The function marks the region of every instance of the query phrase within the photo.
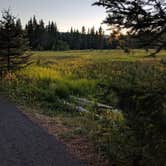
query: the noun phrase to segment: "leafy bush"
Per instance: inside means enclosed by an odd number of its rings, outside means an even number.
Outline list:
[[[115,147],[114,152],[119,151],[116,156],[120,153],[119,162],[122,157],[124,162],[125,160],[127,165],[163,166],[166,164],[165,156],[166,156],[166,134],[165,130],[166,126],[166,88],[165,84],[166,80],[166,71],[161,68],[154,67],[154,66],[139,63],[135,64],[128,64],[119,75],[115,75],[111,80],[106,83],[104,87],[106,94],[113,92],[117,94],[118,100],[117,105],[123,112],[126,122],[126,127],[124,132],[120,132],[121,128],[117,130],[120,137],[123,133],[122,139],[113,141],[110,147]],[[119,146],[114,146],[114,144],[117,145],[117,142]],[[123,148],[118,149],[121,145]],[[116,136],[116,133],[112,135]],[[126,140],[126,142],[123,141]]]

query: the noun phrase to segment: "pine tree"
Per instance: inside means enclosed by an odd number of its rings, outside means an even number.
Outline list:
[[[166,40],[165,36],[166,32],[166,1],[164,0],[96,0],[98,1],[92,5],[96,5],[103,6],[106,10],[107,14],[108,14],[104,22],[105,23],[110,26],[121,30],[125,29],[129,35],[133,37],[137,37],[140,41],[138,44],[142,47],[156,48],[155,51],[149,55],[154,56],[166,47]]]
[[[85,35],[86,34],[86,30],[84,25],[82,28],[82,34]]]
[[[37,50],[38,49],[39,41],[40,39],[38,38],[39,34],[38,35],[39,27],[38,22],[35,16],[32,16],[34,17],[29,20],[27,26],[26,24],[26,29],[28,36],[30,46],[33,50]]]
[[[93,26],[90,31],[90,47],[91,49],[95,49],[96,48],[95,45],[96,45],[95,42],[95,35],[96,37],[95,31],[95,27]]]
[[[100,25],[98,32],[98,47],[99,49],[103,49],[104,45],[104,32],[101,26]]]
[[[20,19],[16,20],[16,16],[15,18],[11,13],[10,10],[4,10],[2,13],[2,19],[0,22],[0,63],[1,71],[8,71],[8,72],[22,68],[29,64],[29,54],[27,54],[28,46],[27,48],[28,43],[25,37],[25,34],[22,28],[21,22]]]
[[[33,47],[33,26],[32,17],[28,22],[28,24],[26,26],[26,31],[28,36],[29,42],[30,47]]]
[[[37,27],[37,32],[36,32],[38,40],[38,44],[37,49],[41,51],[42,50],[44,49],[45,39],[45,28],[44,21],[41,19],[39,22],[39,23]]]
[[[86,30],[85,26],[82,26],[81,39],[81,47],[79,48],[83,49],[87,49],[87,37]]]
[[[73,28],[71,27],[70,33],[72,34],[73,32]]]

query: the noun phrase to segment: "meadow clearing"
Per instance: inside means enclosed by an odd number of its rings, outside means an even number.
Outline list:
[[[85,137],[92,142],[96,150],[96,153],[100,155],[105,162],[103,165],[108,165],[112,162],[118,162],[118,166],[123,165],[129,165],[130,161],[130,155],[133,154],[135,144],[134,143],[135,138],[131,137],[132,141],[129,139],[129,135],[124,134],[124,130],[131,134],[128,130],[125,120],[125,114],[122,112],[113,111],[116,109],[121,109],[128,110],[132,108],[134,110],[136,103],[137,108],[142,110],[147,109],[143,99],[147,97],[146,96],[148,89],[159,89],[165,87],[166,55],[166,51],[162,51],[154,58],[147,57],[147,52],[143,50],[132,50],[130,54],[126,54],[121,50],[86,50],[82,51],[75,51],[53,52],[48,51],[38,52],[34,52],[31,58],[33,63],[28,67],[8,76],[3,80],[1,82],[1,89],[8,93],[13,99],[25,107],[32,108],[24,110],[34,110],[42,114],[60,119],[62,126],[67,126],[68,130],[58,130],[59,136],[64,139],[71,139],[76,136]],[[94,102],[93,104],[86,105],[87,113],[77,113],[74,106],[77,106],[78,103],[73,100],[72,96],[84,98]],[[99,102],[113,107],[113,110],[101,110],[95,107],[95,103]],[[150,151],[146,152],[148,162],[148,157],[153,155]],[[65,102],[72,103],[72,106],[66,105]],[[136,92],[138,88],[141,93]],[[132,101],[131,105],[128,104]],[[101,159],[98,160],[99,164]]]
[[[165,63],[166,55],[165,51],[159,52],[161,53],[154,58],[147,57],[147,52],[143,50],[132,50],[130,54],[126,54],[121,50],[87,50],[85,51],[75,51],[53,52],[33,52],[32,61],[32,65],[18,72],[13,76],[13,80],[12,84],[16,89],[15,93],[19,94],[16,96],[21,96],[21,98],[28,98],[28,102],[29,101],[35,102],[34,98],[40,101],[46,101],[47,97],[51,98],[50,102],[51,101],[58,98],[67,98],[70,96],[74,96],[85,97],[96,101],[100,101],[99,94],[105,90],[98,86],[100,83],[109,82],[111,78],[120,74],[124,74],[125,70],[133,71],[138,69],[137,73],[139,73],[139,67],[141,70],[142,67],[147,68],[147,72],[149,67],[160,67]],[[102,102],[106,102],[107,104],[111,104],[106,101],[102,100]],[[46,95],[44,99],[40,99]],[[23,88],[20,86],[23,85]]]

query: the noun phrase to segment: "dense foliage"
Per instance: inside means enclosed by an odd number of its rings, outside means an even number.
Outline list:
[[[165,84],[166,80],[166,70],[163,71],[164,66],[157,68],[154,66],[143,64],[138,63],[134,64],[126,63],[127,66],[123,66],[123,70],[119,74],[115,75],[105,84],[106,86],[103,85],[104,97],[114,92],[117,99],[117,107],[122,110],[126,122],[125,123],[126,126],[124,134],[121,130],[124,129],[124,126],[118,131],[123,133],[126,140],[126,142],[123,141],[119,142],[119,146],[123,146],[118,153],[120,153],[123,151],[127,151],[119,156],[118,162],[122,162],[120,160],[121,156],[123,158],[122,165],[136,165],[140,166],[144,165],[146,166],[150,165],[159,166],[164,166],[166,162],[164,157],[166,154],[166,144],[164,143],[166,138],[166,134],[165,130],[166,124],[166,109],[165,105],[166,101],[166,88]],[[125,147],[125,142],[128,147]],[[127,141],[126,136],[128,139]]]
[[[83,25],[81,32],[72,28],[71,28],[70,32],[62,33],[64,32],[59,32],[56,23],[50,21],[48,25],[45,25],[43,20],[38,21],[34,15],[33,19],[29,20],[27,26],[26,24],[26,29],[30,43],[30,47],[34,50],[66,50],[70,49],[74,50],[87,49],[105,49],[115,47],[117,46],[110,45],[109,40],[109,38],[105,36],[102,28],[101,26],[97,32],[94,27],[86,31],[85,27]]]

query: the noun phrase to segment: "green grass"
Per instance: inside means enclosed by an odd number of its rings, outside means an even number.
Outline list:
[[[163,51],[159,53],[156,58],[151,58],[147,57],[147,53],[143,50],[132,50],[132,54],[126,54],[121,50],[84,50],[82,51],[75,51],[53,52],[35,52],[33,58],[37,66],[46,67],[50,68],[64,76],[64,75],[68,77],[73,77],[77,76],[78,79],[79,75],[82,78],[87,78],[90,74],[90,78],[91,80],[92,76],[101,78],[101,74],[99,77],[98,74],[100,73],[104,74],[109,72],[108,69],[111,70],[110,67],[113,63],[118,62],[116,63],[125,62],[138,62],[149,63],[151,64],[159,62],[163,59],[166,59],[166,51]]]
[[[55,52],[46,51],[44,52],[35,52],[34,57],[36,59],[41,60],[41,63],[44,59],[44,64],[53,64],[59,60],[62,61],[67,60],[72,61],[76,60],[93,61],[101,61],[99,60],[106,61],[128,61],[147,60],[152,60],[155,58],[150,58],[147,56],[148,54],[146,51],[142,50],[132,50],[130,54],[126,54],[123,50],[83,50],[79,51],[75,50],[77,51],[73,51]],[[156,57],[155,60],[159,60],[162,58],[166,58],[166,53],[165,51],[161,51]]]
[[[118,153],[117,148],[117,141],[123,142],[123,133],[120,128],[125,129],[124,118],[121,112],[115,112],[96,110],[93,106],[89,106],[90,113],[84,114],[79,114],[74,112],[74,108],[70,108],[64,104],[64,101],[71,102],[70,96],[77,96],[91,99],[92,100],[116,106],[117,100],[117,96],[112,92],[106,95],[102,95],[109,89],[109,85],[114,77],[117,77],[117,84],[120,86],[126,86],[131,87],[135,84],[140,84],[144,86],[154,81],[153,78],[156,78],[153,68],[156,68],[162,71],[165,70],[163,64],[166,64],[166,51],[161,51],[156,58],[150,58],[144,50],[132,50],[130,54],[126,54],[121,50],[85,50],[83,51],[74,51],[54,52],[50,51],[40,52],[33,52],[32,61],[33,59],[33,64],[27,68],[19,71],[1,81],[1,85],[0,89],[6,92],[19,103],[35,107],[37,107],[40,113],[52,116],[56,116],[60,114],[64,117],[68,116],[64,122],[70,129],[70,125],[74,128],[72,132],[61,135],[65,138],[73,137],[75,135],[86,135],[94,144],[97,150],[103,153],[104,156],[110,158],[112,154],[116,155]],[[127,75],[127,81],[123,82],[124,75]],[[135,78],[129,77],[135,72]],[[122,83],[118,82],[118,78],[121,78]],[[111,149],[112,145],[113,141],[115,146],[112,147],[116,149]],[[154,76],[151,81],[152,74]]]
[[[166,57],[166,50],[159,53],[156,58],[151,58],[147,57],[147,53],[143,50],[132,50],[130,54],[126,54],[121,50],[85,50],[79,51],[75,51],[53,52],[52,51],[38,52],[33,52],[32,61],[33,59],[33,64],[27,68],[22,70],[15,73],[13,79],[8,82],[2,80],[2,88],[10,89],[10,94],[15,96],[15,97],[29,102],[33,102],[42,103],[42,105],[50,105],[51,109],[55,107],[58,99],[67,98],[71,95],[89,98],[101,101],[99,97],[101,89],[97,85],[106,81],[110,80],[110,78],[123,72],[123,70],[132,64],[131,66],[135,64],[145,64],[151,66],[161,66],[161,61],[165,63]]]

